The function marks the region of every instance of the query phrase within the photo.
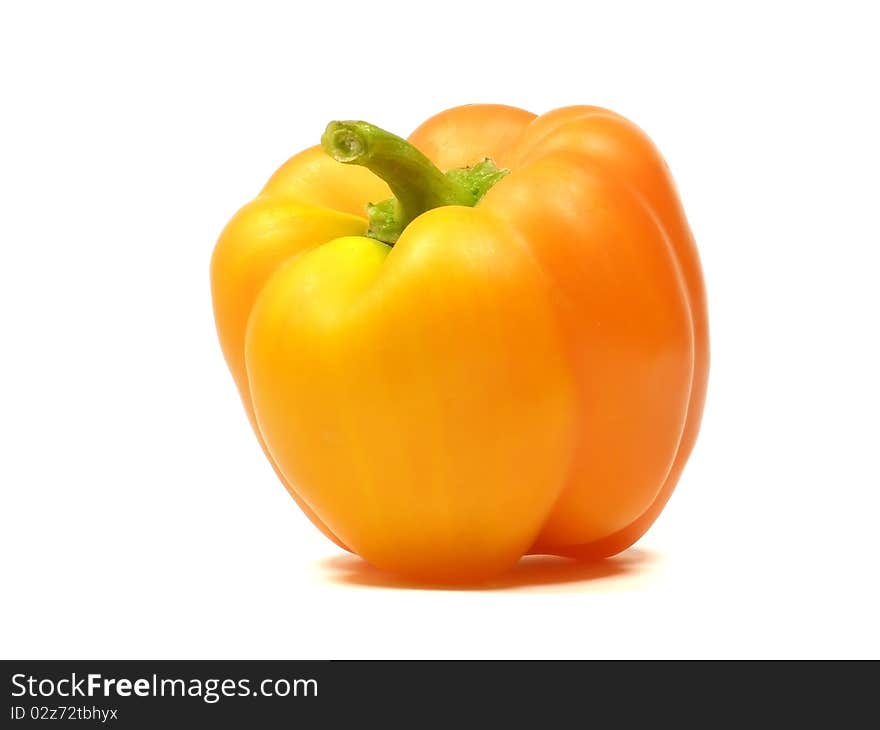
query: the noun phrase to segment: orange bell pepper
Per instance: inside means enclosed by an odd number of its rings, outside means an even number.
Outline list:
[[[406,141],[363,122],[330,123],[320,145],[290,158],[222,231],[211,261],[212,294],[219,341],[255,432],[278,475],[307,515],[328,537],[380,568],[428,581],[475,581],[504,571],[527,552],[590,559],[608,557],[628,547],[647,530],[668,500],[695,442],[702,414],[708,374],[708,331],[704,287],[697,251],[666,165],[646,135],[628,120],[605,109],[580,105],[538,116],[505,105],[468,105],[443,112],[424,123]]]

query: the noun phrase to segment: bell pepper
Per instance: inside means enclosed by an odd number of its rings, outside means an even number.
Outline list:
[[[364,122],[332,122],[318,145],[292,157],[273,175],[257,197],[235,214],[218,239],[211,262],[212,296],[220,344],[256,436],[281,480],[311,520],[332,540],[380,568],[424,581],[461,582],[485,579],[509,568],[525,553],[597,559],[617,554],[643,536],[668,501],[697,438],[706,391],[709,353],[705,292],[697,250],[667,167],[647,135],[624,117],[596,106],[568,106],[540,116],[509,106],[477,104],[447,110],[426,121],[406,140]]]

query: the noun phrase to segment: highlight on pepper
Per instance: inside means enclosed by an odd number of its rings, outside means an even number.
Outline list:
[[[229,222],[218,239],[211,262],[212,297],[219,341],[256,437],[282,483],[313,523],[332,541],[384,570],[422,581],[460,583],[484,580],[509,569],[525,554],[545,554],[597,560],[625,550],[645,533],[668,501],[696,441],[706,393],[709,353],[705,290],[698,254],[668,168],[646,134],[622,116],[595,106],[569,106],[539,116],[507,105],[475,104],[446,110],[426,121],[406,140],[363,121],[330,122],[319,144],[291,157]]]

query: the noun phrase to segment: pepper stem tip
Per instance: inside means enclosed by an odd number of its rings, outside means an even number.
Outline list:
[[[332,121],[327,126],[321,139],[321,143],[325,151],[338,162],[350,164],[355,163],[366,155],[368,146],[368,138],[358,127],[358,122],[342,121]]]

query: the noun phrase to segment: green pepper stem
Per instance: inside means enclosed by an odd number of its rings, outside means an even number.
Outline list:
[[[334,121],[328,125],[321,139],[325,151],[338,162],[364,166],[386,182],[394,195],[393,199],[368,205],[370,223],[368,235],[393,245],[406,226],[425,211],[442,206],[455,205],[474,206],[493,184],[506,174],[507,170],[500,170],[488,159],[470,168],[444,173],[413,145],[401,138],[364,121]]]

